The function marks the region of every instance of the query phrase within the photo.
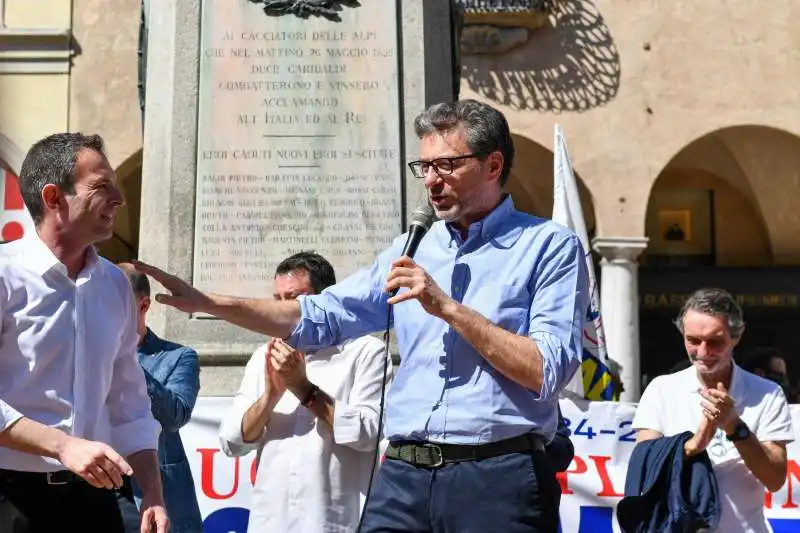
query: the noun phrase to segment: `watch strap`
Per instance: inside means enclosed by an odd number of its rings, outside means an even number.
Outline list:
[[[746,439],[750,436],[751,432],[748,426],[741,420],[736,426],[731,434],[726,434],[726,439],[732,442],[742,441]]]
[[[303,406],[307,408],[311,406],[316,398],[318,391],[319,393],[319,388],[316,384],[312,384],[311,388],[305,396],[300,402]]]

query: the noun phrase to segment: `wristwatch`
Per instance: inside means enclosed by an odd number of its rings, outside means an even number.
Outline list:
[[[306,395],[300,402],[304,407],[309,408],[313,403],[316,398],[317,394],[320,390],[317,385],[313,384],[311,388]]]
[[[731,434],[726,434],[727,439],[732,442],[742,441],[746,439],[750,436],[751,432],[747,425],[743,421],[739,421]]]

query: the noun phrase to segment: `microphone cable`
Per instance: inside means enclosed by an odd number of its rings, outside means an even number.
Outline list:
[[[380,466],[379,460],[380,454],[380,446],[383,429],[384,409],[389,361],[391,357],[390,350],[390,333],[392,320],[393,306],[387,303],[387,320],[384,335],[384,363],[383,380],[381,384],[381,394],[379,410],[378,433],[376,439],[375,454],[373,468],[371,469],[366,498],[360,516],[356,533],[361,533],[363,521],[369,501],[375,472]],[[426,201],[412,213],[409,227],[407,240],[401,255],[412,259],[423,238],[436,220],[435,211],[430,201]],[[390,298],[397,294],[399,289],[395,289],[387,296]]]
[[[375,473],[381,466],[379,462],[380,454],[380,447],[383,429],[384,410],[389,361],[391,357],[390,348],[390,335],[393,306],[388,305],[386,326],[383,337],[385,347],[384,351],[383,378],[381,384],[381,391],[379,409],[379,415],[374,457],[369,479],[365,501],[361,511],[356,533],[360,533],[362,528],[364,518],[368,504],[370,499],[372,486]]]

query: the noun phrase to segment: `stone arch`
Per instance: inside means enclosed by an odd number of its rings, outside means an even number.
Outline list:
[[[650,239],[647,254],[643,259],[648,262],[665,252],[688,251],[688,255],[699,254],[699,241],[693,244],[667,243],[663,237],[664,225],[681,210],[697,217],[692,229],[697,228],[697,235],[710,234],[710,249],[713,263],[719,266],[763,266],[800,264],[800,210],[796,210],[795,199],[800,191],[800,138],[784,130],[758,125],[742,125],[723,128],[699,137],[679,150],[660,172],[650,191],[645,223],[647,235]],[[705,200],[709,202],[710,210],[700,206]],[[707,193],[707,200],[701,198]]]
[[[515,158],[510,177],[505,189],[512,195],[516,209],[545,218],[551,218],[554,198],[553,181],[554,155],[552,151],[532,140],[521,135],[514,134]],[[593,200],[590,192],[581,179],[577,172],[575,173],[588,234],[590,239],[597,234],[596,221]]]
[[[126,204],[118,210],[115,222],[114,233],[111,238],[98,246],[99,253],[113,262],[127,261],[138,257],[138,252],[141,202],[142,150],[138,150],[115,169],[119,185],[126,199]]]

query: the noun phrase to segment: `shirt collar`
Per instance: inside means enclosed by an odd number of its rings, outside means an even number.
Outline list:
[[[66,267],[53,253],[49,248],[41,239],[37,231],[25,232],[22,238],[17,241],[17,248],[18,252],[23,254],[23,258],[27,267],[36,274],[41,276],[51,270],[55,270],[64,276],[69,277],[68,271]],[[79,273],[79,277],[83,277],[90,278],[96,267],[100,264],[99,257],[96,250],[93,246],[89,246],[86,251],[85,264],[83,270]]]
[[[728,392],[731,397],[735,399],[740,398],[742,393],[744,392],[743,387],[744,386],[742,377],[743,371],[735,362],[732,362],[733,369],[732,372],[730,388]],[[696,368],[692,365],[686,370],[690,371],[693,378],[692,384],[699,388],[704,387],[697,374]]]
[[[159,351],[159,346],[161,339],[153,333],[151,329],[147,326],[145,334],[139,347],[139,352],[142,353],[151,354]]]
[[[305,352],[307,361],[328,360],[335,355],[340,352],[341,352],[345,344],[342,344]]]
[[[485,242],[494,239],[504,246],[511,246],[516,242],[521,234],[521,228],[515,227],[504,231],[506,222],[515,210],[512,198],[509,194],[504,193],[502,200],[486,217],[469,225],[467,241],[478,236]],[[461,236],[460,231],[452,223],[446,222],[445,226],[450,236],[449,245],[462,246],[465,241]]]
[[[19,251],[23,254],[23,259],[27,267],[35,273],[40,276],[53,269],[65,276],[69,276],[66,267],[61,263],[47,246],[41,239],[37,231],[31,232],[26,232],[19,241],[17,246]]]

